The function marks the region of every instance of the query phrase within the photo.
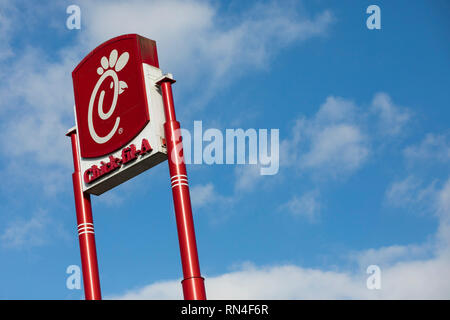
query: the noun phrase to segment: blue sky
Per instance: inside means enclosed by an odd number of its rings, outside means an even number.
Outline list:
[[[83,291],[66,289],[66,267],[80,264],[71,176],[72,170],[70,142],[63,134],[74,124],[71,71],[83,57],[99,44],[119,34],[137,33],[157,41],[161,68],[177,78],[174,88],[176,112],[183,128],[192,129],[195,120],[201,120],[204,128],[280,129],[280,171],[274,176],[259,176],[258,167],[247,165],[188,165],[201,269],[209,298],[269,298],[280,299],[327,298],[446,298],[450,298],[450,155],[449,4],[445,1],[245,1],[131,1],[125,5],[112,1],[67,1],[34,3],[0,0],[0,147],[0,299],[83,299]],[[92,198],[102,293],[105,298],[181,298],[181,268],[167,163],[163,163],[102,196]],[[81,30],[66,29],[66,8],[73,3],[81,7]],[[366,8],[373,3],[381,8],[381,30],[368,30]],[[368,265],[380,266],[382,289],[369,291],[366,286]]]

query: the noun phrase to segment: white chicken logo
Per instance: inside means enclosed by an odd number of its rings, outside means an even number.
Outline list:
[[[127,84],[123,81],[119,81],[117,73],[121,71],[126,65],[129,59],[129,53],[127,52],[122,53],[118,59],[118,51],[115,49],[110,52],[109,60],[104,56],[100,59],[101,66],[97,69],[97,73],[101,76],[97,82],[91,95],[88,111],[88,126],[90,134],[94,141],[99,144],[105,143],[111,139],[119,127],[120,117],[117,117],[114,125],[111,131],[106,135],[102,137],[96,133],[93,123],[93,112],[94,104],[99,89],[102,84],[108,77],[112,77],[110,87],[114,92],[112,103],[108,111],[105,114],[103,106],[103,101],[105,94],[105,90],[101,90],[98,102],[98,115],[103,120],[109,119],[114,112],[117,104],[118,95],[124,92],[125,89],[128,88]]]

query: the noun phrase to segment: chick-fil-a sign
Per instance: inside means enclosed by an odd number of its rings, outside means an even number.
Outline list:
[[[158,65],[156,42],[135,34],[130,34],[111,39],[98,47],[82,60],[72,73],[75,97],[75,112],[76,126],[66,133],[71,139],[74,168],[72,176],[82,265],[86,299],[101,299],[101,295],[90,194],[99,195],[167,159],[167,155],[183,155],[183,147],[179,133],[180,125],[176,118],[171,86],[175,81],[171,74],[163,74]],[[184,162],[172,157],[168,165],[178,233],[183,274],[182,287],[185,300],[206,300],[204,280],[200,272],[191,205],[187,172]]]
[[[154,41],[135,34],[130,34],[114,38],[102,44],[95,49],[82,60],[72,73],[74,90],[76,123],[82,167],[88,172],[93,167],[92,172],[98,173],[95,163],[110,163],[112,158],[117,158],[117,154],[127,145],[140,145],[144,138],[154,147],[151,152],[146,152],[146,156],[138,157],[143,160],[150,158],[153,153],[165,153],[163,125],[164,121],[162,98],[154,82],[163,74],[159,68],[156,46]],[[95,194],[99,194],[141,172],[135,168],[127,174],[121,172],[126,169],[111,163],[111,174],[97,174],[94,179],[89,179],[84,183],[85,191],[90,191]],[[164,157],[160,154],[152,160],[148,160],[142,168],[148,168],[162,161]],[[116,178],[100,187],[95,185],[107,182],[109,176]]]

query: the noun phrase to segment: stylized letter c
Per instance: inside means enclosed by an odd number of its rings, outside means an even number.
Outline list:
[[[104,89],[101,91],[98,104],[98,111],[99,117],[103,120],[107,120],[114,112],[117,102],[119,91],[119,82],[116,71],[110,69],[103,74],[97,82],[91,95],[88,111],[88,126],[90,134],[92,138],[96,143],[101,144],[105,143],[110,140],[117,130],[120,122],[120,117],[117,117],[114,125],[112,129],[106,136],[100,137],[96,132],[93,123],[93,109],[96,96],[100,86],[107,77],[112,77],[114,84],[113,83],[114,95],[113,100],[109,111],[105,113],[103,109],[103,100],[105,93]]]

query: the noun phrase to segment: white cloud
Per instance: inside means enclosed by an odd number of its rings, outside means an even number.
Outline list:
[[[196,207],[201,207],[209,203],[212,203],[215,195],[214,189],[214,185],[210,183],[209,183],[205,185],[196,185],[190,188],[191,201],[193,206]]]
[[[41,210],[35,213],[30,219],[26,220],[20,219],[10,223],[3,232],[0,237],[2,245],[5,247],[14,247],[12,248],[39,246],[43,245],[47,239],[48,230],[50,226],[50,221],[45,211]]]
[[[151,285],[138,289],[129,291],[122,295],[118,296],[113,296],[107,297],[104,299],[113,299],[120,300],[118,299],[129,300],[155,300],[176,299],[180,300],[182,297],[181,286],[180,281],[174,280],[172,281],[163,281],[157,282]]]
[[[435,195],[435,182],[433,182],[427,186],[423,186],[423,182],[417,178],[410,175],[403,179],[404,180],[395,181],[389,186],[385,194],[385,197],[388,203],[396,207],[407,207],[416,206],[420,205],[421,209],[423,203],[430,203],[426,200]]]
[[[282,141],[280,149],[280,156],[282,165],[295,167],[302,172],[306,172],[335,177],[349,174],[359,169],[366,160],[369,154],[369,142],[361,127],[356,106],[349,100],[343,98],[330,96],[320,107],[316,114],[309,119],[304,117],[298,118],[292,130],[291,139]]]
[[[235,192],[247,192],[253,189],[257,185],[261,183],[261,180],[268,176],[261,175],[260,169],[260,165],[240,165],[235,168],[234,172],[236,177],[235,184]]]
[[[383,288],[381,296],[382,299],[450,299],[450,283],[448,280],[447,274],[450,267],[450,260],[445,256],[421,261],[405,262],[399,263],[392,267],[382,272],[382,278]]]
[[[445,254],[450,255],[450,179],[448,179],[443,188],[438,192],[437,199],[437,214],[439,218],[440,222],[438,231],[437,236],[440,241],[444,244],[440,250]]]
[[[305,193],[300,196],[295,195],[287,202],[279,207],[279,210],[282,211],[286,210],[295,216],[305,217],[308,221],[312,222],[316,222],[319,218],[320,212],[322,206],[318,198],[318,191],[314,190]]]
[[[387,190],[385,195],[388,202],[396,206],[403,206],[410,203],[415,201],[415,194],[421,184],[414,176],[409,176],[404,179],[400,181],[396,181],[391,184]]]
[[[419,144],[410,146],[404,149],[404,154],[408,161],[417,161],[424,160],[428,161],[432,160],[436,160],[440,162],[445,163],[450,161],[450,135],[446,134],[438,134],[429,133],[425,137]]]
[[[410,110],[406,108],[395,105],[389,95],[381,92],[376,94],[373,99],[371,107],[373,112],[378,116],[379,120],[378,124],[381,135],[387,135],[394,136],[402,133],[407,123],[410,119],[412,115]]]
[[[353,101],[341,97],[329,96],[326,100],[320,107],[315,116],[314,120],[317,125],[338,124],[343,122],[346,123],[353,123],[361,119],[357,119],[358,111],[359,111]]]
[[[195,208],[199,208],[208,206],[214,204],[215,206],[227,204],[231,204],[233,197],[227,197],[223,196],[216,192],[214,185],[212,183],[208,183],[204,185],[195,185],[190,188],[190,193],[192,205]]]
[[[369,151],[365,144],[365,138],[357,126],[342,124],[335,126],[330,126],[323,128],[312,136],[311,147],[310,151],[303,156],[302,167],[306,169],[309,168],[326,168],[331,172],[338,170],[344,172],[350,172],[359,168],[368,155]]]
[[[364,270],[367,266],[375,264],[382,268],[386,267],[390,267],[400,262],[415,261],[426,258],[427,258],[434,249],[432,242],[419,245],[395,245],[373,249],[374,248],[349,254],[350,260],[357,262],[360,268]]]

